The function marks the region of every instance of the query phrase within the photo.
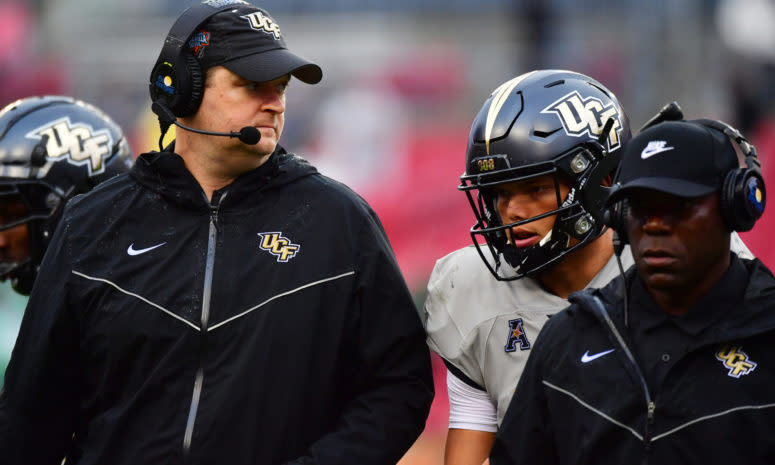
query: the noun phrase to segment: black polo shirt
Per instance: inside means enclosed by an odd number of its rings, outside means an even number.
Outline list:
[[[685,313],[679,316],[671,316],[660,309],[647,291],[645,285],[637,272],[633,275],[630,293],[629,330],[631,341],[631,349],[637,360],[645,377],[650,392],[655,393],[674,364],[690,351],[699,346],[703,345],[713,326],[721,319],[733,312],[742,300],[749,278],[747,270],[736,254],[732,253],[730,265],[724,274],[708,293]]]

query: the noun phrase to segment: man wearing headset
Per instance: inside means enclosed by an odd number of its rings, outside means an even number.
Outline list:
[[[745,260],[730,252],[730,233],[749,230],[761,215],[767,200],[754,149],[733,128],[712,120],[662,122],[638,134],[625,148],[619,182],[609,199],[611,224],[630,246],[636,267],[600,290],[587,290],[570,296],[571,306],[547,321],[526,366],[489,458],[493,465],[535,463],[550,464],[649,463],[772,463],[775,459],[775,396],[773,392],[775,356],[775,277],[758,259]],[[740,163],[733,139],[747,158]]]
[[[568,306],[567,296],[584,288],[600,288],[619,275],[611,230],[604,225],[605,203],[623,148],[631,138],[629,120],[616,96],[601,83],[588,76],[568,70],[535,70],[506,81],[490,95],[474,120],[469,137],[465,170],[459,189],[467,193],[477,221],[471,230],[475,245],[459,249],[438,260],[428,283],[428,296],[421,312],[428,334],[428,345],[446,362],[450,409],[449,428],[445,449],[445,465],[480,465],[487,457],[539,331],[551,316]],[[735,234],[733,250],[740,254],[751,255]],[[623,267],[629,268],[633,260],[627,246],[621,259]]]
[[[172,27],[150,79],[153,106],[164,128],[180,123],[177,140],[163,151],[141,154],[130,174],[69,205],[52,245],[59,253],[46,256],[11,363],[0,408],[0,458],[8,464],[58,464],[65,455],[69,464],[342,464],[395,464],[422,431],[433,395],[430,361],[420,321],[377,216],[359,196],[277,145],[284,123],[285,93],[292,76],[311,85],[322,79],[320,67],[289,52],[281,29],[266,11],[240,1],[212,0],[188,9]]]

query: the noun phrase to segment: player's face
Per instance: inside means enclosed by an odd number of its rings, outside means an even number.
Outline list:
[[[719,210],[719,197],[716,193],[703,197],[686,199],[650,190],[634,192],[628,199],[627,231],[633,255],[640,274],[650,289],[675,292],[694,288],[708,276],[718,276],[717,272],[723,273],[728,263],[730,234],[724,223]]]
[[[0,270],[3,270],[4,265],[12,265],[23,261],[29,258],[29,240],[27,226],[25,223],[2,231],[0,231]],[[27,215],[27,209],[21,200],[0,199],[0,227],[9,224]],[[7,275],[0,275],[0,280],[6,279]]]
[[[274,151],[283,130],[286,97],[285,92],[291,76],[284,76],[268,82],[255,82],[247,80],[221,66],[216,66],[207,70],[206,85],[201,105],[197,112],[190,120],[192,125],[199,129],[224,132],[237,131],[246,126],[256,127],[262,135],[257,145],[248,145],[241,142],[236,138],[209,136],[206,143],[215,144],[214,149],[226,150],[236,154],[241,152],[261,156],[269,155]]]
[[[552,174],[531,179],[501,184],[496,190],[497,208],[503,223],[507,224],[525,220],[549,212],[559,207],[555,178]],[[557,215],[551,215],[544,218],[529,222],[513,228],[507,233],[515,246],[519,248],[528,247],[536,244],[552,230]],[[559,188],[559,195],[560,201],[566,197],[569,191],[569,184],[561,180],[556,184]]]

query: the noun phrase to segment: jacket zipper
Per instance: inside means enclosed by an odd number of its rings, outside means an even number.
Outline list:
[[[188,456],[191,446],[195,422],[200,400],[204,376],[203,367],[204,361],[203,359],[209,321],[214,263],[217,239],[217,232],[218,210],[220,204],[226,196],[227,192],[218,199],[214,198],[214,203],[210,203],[210,216],[207,252],[201,315],[200,321],[201,325],[200,342],[200,364],[196,372],[192,397],[183,442],[183,448],[184,456]]]
[[[646,381],[639,366],[636,362],[629,348],[621,335],[615,326],[602,303],[597,296],[593,296],[594,301],[606,323],[623,349],[627,357],[635,369],[639,380],[645,394],[647,419],[644,432],[643,440],[646,452],[650,451],[650,435],[649,426],[653,423],[656,408],[656,404],[651,398]],[[645,458],[643,463],[646,463]]]

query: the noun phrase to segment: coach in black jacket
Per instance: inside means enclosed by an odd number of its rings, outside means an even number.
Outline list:
[[[742,260],[729,251],[730,230],[748,230],[763,211],[765,199],[754,151],[747,151],[747,169],[740,169],[733,146],[721,130],[737,137],[736,131],[709,120],[661,123],[643,132],[628,143],[622,163],[621,186],[613,195],[611,201],[624,201],[624,233],[629,239],[637,267],[602,289],[585,291],[571,296],[571,306],[548,321],[539,336],[491,452],[491,464],[646,464],[775,463],[775,345],[775,278],[761,262]],[[734,180],[744,186],[735,194],[731,187]],[[740,139],[740,147],[748,149],[747,143]]]
[[[310,83],[320,81],[320,68],[290,54],[278,40],[281,31],[264,11],[240,5],[212,17],[201,29],[207,34],[209,48],[199,58],[207,72],[201,107],[182,121],[200,130],[223,131],[244,126],[256,127],[262,136],[256,145],[234,139],[179,131],[176,143],[165,152],[142,154],[131,171],[70,204],[47,255],[27,309],[0,398],[0,464],[59,464],[66,455],[68,465],[267,464],[394,464],[421,433],[433,397],[429,355],[420,321],[378,218],[362,198],[276,145],[282,129],[286,87],[291,75]],[[210,59],[230,53],[221,40],[226,35],[244,51],[271,43],[268,50],[214,65]],[[250,60],[261,60],[261,66],[250,67]]]

